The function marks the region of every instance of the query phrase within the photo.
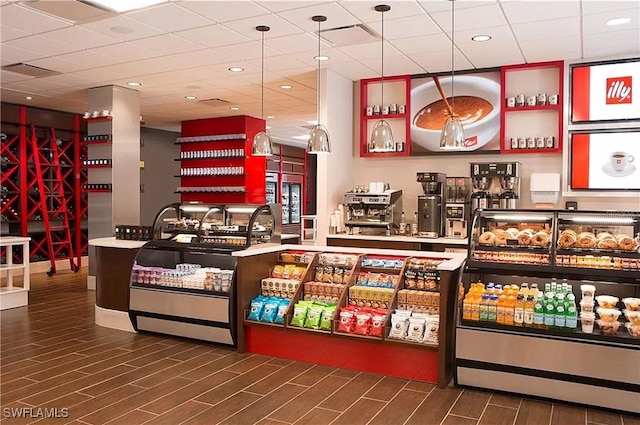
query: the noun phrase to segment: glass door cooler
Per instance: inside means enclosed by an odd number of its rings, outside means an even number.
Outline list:
[[[278,203],[278,173],[267,173],[266,178],[266,204],[273,204]]]
[[[283,225],[295,225],[299,226],[301,222],[302,208],[302,186],[303,176],[295,175],[289,175],[285,174],[282,178],[282,199]]]

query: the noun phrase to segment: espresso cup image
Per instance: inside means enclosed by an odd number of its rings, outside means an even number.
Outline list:
[[[450,96],[452,89],[452,77],[440,77],[439,81],[455,113],[460,117],[464,128],[466,145],[461,151],[474,151],[483,147],[498,135],[500,127],[500,108],[502,101],[499,84],[491,79],[480,76],[463,75],[454,77],[454,102]],[[448,117],[448,112],[433,80],[431,79],[411,89],[411,123],[410,127],[412,143],[428,151],[440,151],[440,136],[444,123]]]
[[[630,155],[625,152],[621,151],[615,151],[610,154],[610,163],[612,167],[615,171],[623,171],[626,167],[628,163],[632,163],[635,159],[634,156]]]

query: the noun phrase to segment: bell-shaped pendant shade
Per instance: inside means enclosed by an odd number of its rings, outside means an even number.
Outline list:
[[[257,156],[269,156],[273,155],[273,146],[271,137],[268,131],[262,131],[255,134],[252,143],[252,155]]]
[[[371,135],[370,145],[372,151],[376,152],[395,151],[396,149],[395,142],[393,137],[392,130],[389,124],[386,120],[382,119],[376,122]]]
[[[461,121],[457,115],[452,115],[447,119],[441,132],[440,143],[440,149],[445,150],[461,150],[465,148],[465,139],[463,126]]]
[[[307,150],[308,153],[326,153],[331,152],[331,148],[328,130],[327,130],[325,126],[321,124],[318,124],[313,127],[310,132],[310,137],[308,141]]]

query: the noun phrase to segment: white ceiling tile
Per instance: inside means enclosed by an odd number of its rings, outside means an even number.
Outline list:
[[[421,15],[390,20],[385,19],[384,26],[384,36],[385,40],[391,40],[415,37],[425,35],[430,35],[442,33],[441,29],[437,25],[428,15],[423,13]],[[381,21],[368,24],[376,33],[381,34]]]
[[[115,17],[103,20],[88,23],[81,25],[85,28],[122,40],[132,40],[161,34],[165,31],[162,31],[153,27],[128,18],[122,15],[120,15]],[[119,28],[127,28],[132,32],[122,33],[113,31],[112,28]]]
[[[384,70],[385,75],[394,75],[417,74],[424,72],[422,68],[405,55],[397,55],[385,57]],[[361,63],[381,74],[381,69],[382,63],[378,60],[363,60]]]
[[[201,15],[215,22],[224,22],[262,15],[269,14],[268,10],[250,1],[187,1],[180,3],[181,6]]]
[[[33,78],[33,79],[12,83],[8,83],[8,88],[13,88],[24,91],[31,91],[36,92],[43,91],[49,89],[59,89],[65,87],[64,85],[48,81],[44,78]]]
[[[275,56],[266,57],[264,61],[264,65],[265,71],[277,71],[286,70],[294,68],[299,68],[305,66],[303,63],[292,57],[287,55],[281,55]],[[247,62],[252,64],[256,67],[261,68],[261,59],[254,59],[252,60],[248,60]]]
[[[89,49],[117,43],[121,41],[113,37],[109,36],[86,29],[79,26],[71,27],[49,32],[45,35],[47,39],[67,44],[76,45],[78,50]]]
[[[418,2],[426,11],[430,13],[434,12],[451,11],[452,5],[451,0],[419,0]],[[496,0],[455,0],[455,11],[462,9],[496,4]]]
[[[354,81],[357,81],[364,78],[372,78],[380,75],[373,70],[374,69],[369,68],[362,64],[353,60],[352,62],[347,62],[339,63],[332,65],[330,69],[335,72],[341,75]]]
[[[34,60],[29,62],[29,64],[39,67],[63,73],[70,72],[78,71],[84,69],[88,69],[90,66],[87,64],[83,64],[71,62],[67,60],[64,60],[54,56],[55,57],[51,57]],[[93,64],[90,65],[93,67]]]
[[[572,37],[574,38],[565,39],[561,41],[557,40],[552,45],[548,45],[544,48],[533,46],[529,48],[523,47],[524,56],[526,61],[530,63],[535,62],[578,59],[582,58],[582,50],[580,37]],[[525,44],[538,44],[534,42],[528,42]]]
[[[593,35],[584,35],[584,54],[585,58],[611,57],[631,55],[640,56],[640,38],[637,30],[631,30],[629,31],[618,31],[611,33],[604,33]]]
[[[277,14],[303,30],[314,33],[318,30],[318,23],[313,21],[312,17],[316,15],[323,15],[328,19],[320,24],[321,30],[352,25],[360,23],[360,20],[338,4],[334,3],[323,3],[281,12]]]
[[[584,15],[587,15],[597,13],[603,13],[613,11],[624,10],[629,9],[633,7],[640,8],[640,6],[636,0],[626,0],[622,1],[608,0],[582,0],[582,10]]]
[[[49,56],[68,53],[82,49],[74,45],[50,40],[44,35],[34,35],[9,41],[3,45],[24,49],[40,53],[45,56]]]
[[[311,34],[305,33],[298,34],[274,38],[265,39],[265,45],[270,47],[285,54],[289,54],[312,50],[315,50],[317,55],[318,39]],[[328,47],[326,43],[322,42],[322,47],[326,48]]]
[[[508,64],[517,64],[524,63],[525,59],[520,50],[514,42],[510,45],[505,45],[490,53],[492,49],[489,48],[480,50],[481,49],[463,49],[463,52],[467,58],[475,68],[484,68],[497,67]]]
[[[477,30],[456,31],[455,38],[455,43],[459,48],[467,50],[474,50],[490,56],[496,53],[500,48],[507,47],[516,46],[516,41],[512,33],[506,25],[501,27],[497,27],[487,28],[482,34],[492,36],[491,40],[484,42],[476,42],[472,40],[472,37],[478,34]]]
[[[346,55],[336,48],[327,48],[323,46],[321,50],[321,55],[330,57],[328,61],[322,61],[321,68],[330,68],[332,64],[343,62],[349,62],[354,59]],[[313,58],[318,54],[317,49],[292,54],[290,55],[308,66],[317,67],[317,61]]]
[[[284,1],[270,0],[264,1],[256,1],[255,3],[273,12],[280,12],[293,9],[311,7],[309,6],[320,5],[327,2],[322,0],[306,1],[294,1],[288,0]]]
[[[261,56],[261,43],[253,41],[228,46],[224,46],[215,50],[229,57],[240,60],[248,60],[262,57]],[[280,52],[267,46],[265,41],[264,53],[265,57],[281,55]]]
[[[32,77],[21,74],[6,71],[2,70],[1,72],[0,70],[0,82],[1,80],[3,85],[4,85],[8,83],[18,82],[28,80],[34,78]]]
[[[206,48],[202,45],[171,34],[164,34],[162,35],[131,41],[130,43],[141,48],[146,49],[155,50],[167,55],[168,55],[199,50]]]
[[[249,41],[252,39],[241,34],[222,25],[208,25],[203,27],[177,32],[175,34],[183,38],[200,44],[206,47],[217,47],[231,45]]]
[[[390,43],[396,47],[399,50],[409,55],[419,53],[423,53],[431,51],[440,51],[451,47],[451,41],[448,36],[443,33],[429,35],[416,37],[415,37],[392,40]]]
[[[122,76],[118,73],[108,70],[105,68],[95,68],[97,69],[84,70],[64,75],[66,76],[79,78],[81,80],[88,80],[94,83],[93,86],[98,86],[111,83],[113,81],[120,79]],[[79,84],[83,86],[83,83]]]
[[[8,45],[9,42],[3,42],[1,46],[1,56],[3,64],[11,63],[28,62],[28,61],[43,57],[44,55],[40,53]]]
[[[571,18],[565,18],[546,21],[542,30],[540,23],[533,23],[513,24],[512,28],[518,42],[537,40],[548,40],[551,44],[553,39],[575,36],[576,34],[580,34],[580,17],[573,17]]]
[[[456,31],[462,31],[506,25],[506,21],[502,12],[497,4],[482,6],[460,9],[456,9],[455,14],[455,27]],[[443,30],[448,33],[451,31],[451,11],[446,12],[438,12],[429,14]]]
[[[33,33],[41,33],[67,27],[73,24],[70,22],[46,15],[33,9],[17,4],[11,4],[3,7],[0,16],[0,20],[2,27],[7,26],[15,28],[22,31],[28,30]]]
[[[48,77],[47,76],[47,80],[69,87],[90,87],[97,86],[96,81],[93,77],[94,73],[90,71],[80,71],[76,73],[69,73]]]
[[[381,4],[380,1],[348,1],[340,2],[339,4],[362,21],[368,23],[382,20],[382,13],[375,10],[375,6]],[[422,8],[414,1],[392,1],[387,3],[391,8],[388,12],[384,12],[384,17],[386,23],[388,20],[424,14]]]
[[[586,34],[613,33],[620,31],[628,31],[640,28],[640,8],[615,11],[594,14],[583,16],[583,33]],[[630,23],[618,26],[607,26],[606,23],[608,20],[621,17],[627,17],[631,19]],[[640,38],[640,30],[637,34],[637,38]]]
[[[502,3],[502,8],[506,16],[509,23],[513,24],[529,22],[544,21],[551,19],[556,19],[576,16],[580,16],[580,3],[576,1],[539,1],[521,0]]]
[[[438,52],[432,52],[428,53],[411,55],[411,59],[423,68],[427,72],[432,73],[447,72],[451,72],[451,50],[449,49]],[[472,63],[456,49],[454,58],[455,62],[455,69],[460,70],[473,69],[474,67]]]
[[[216,50],[212,49],[204,49],[202,50],[194,51],[186,53],[180,53],[172,55],[172,57],[182,60],[196,66],[201,66],[212,65],[230,62],[232,58],[222,54]]]
[[[282,18],[274,14],[271,14],[234,21],[223,24],[225,26],[255,40],[261,40],[262,36],[261,32],[256,30],[256,26],[262,25],[266,25],[270,27],[270,31],[265,33],[265,40],[271,38],[302,33],[303,31],[298,27],[293,25]]]
[[[111,57],[112,59],[112,64],[151,58],[162,56],[161,52],[152,49],[139,47],[131,42],[125,42],[119,44],[101,47],[91,50],[94,52]]]
[[[31,35],[31,33],[11,27],[7,26],[3,24],[0,28],[0,38],[3,42],[6,41]]]
[[[123,77],[138,75],[152,74],[189,68],[193,66],[187,62],[168,56],[159,57],[109,66],[102,68],[121,75]]]
[[[74,52],[57,56],[57,58],[66,62],[70,62],[70,67],[78,67],[75,70],[87,69],[105,66],[113,64],[116,62],[115,58],[98,52],[96,48],[91,50],[86,50],[78,52]],[[119,44],[119,48],[124,51],[127,43]],[[64,72],[73,72],[65,70]],[[126,56],[125,58],[120,60],[126,60]]]
[[[131,12],[127,14],[127,17],[142,23],[167,32],[174,32],[207,25],[211,24],[212,21],[191,11],[172,3],[166,3],[159,6]]]
[[[377,58],[380,60],[382,53],[382,42],[371,42],[373,43],[368,43],[349,46],[342,46],[339,50],[343,53],[358,61],[373,59]],[[384,52],[385,58],[387,55],[392,56],[401,54],[401,52],[387,41],[385,41]]]

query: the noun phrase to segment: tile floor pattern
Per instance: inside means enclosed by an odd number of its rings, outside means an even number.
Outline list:
[[[246,424],[275,425],[290,424],[379,425],[575,425],[640,425],[640,418],[598,410],[456,388],[438,389],[427,383],[249,354],[240,355],[233,351],[195,342],[146,334],[135,334],[98,327],[94,323],[95,292],[86,290],[86,273],[60,272],[58,276],[48,278],[43,274],[34,279],[28,307],[4,311],[0,314],[1,330],[0,404],[3,424],[75,424],[146,425],[209,424],[241,425]],[[56,419],[6,418],[7,408],[35,408],[30,413],[36,417],[38,408],[67,408],[69,417]]]

